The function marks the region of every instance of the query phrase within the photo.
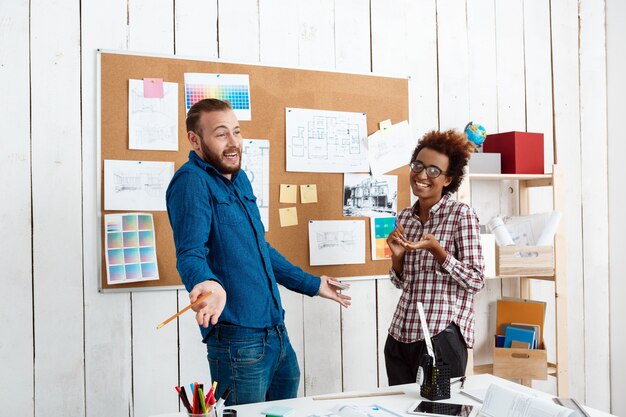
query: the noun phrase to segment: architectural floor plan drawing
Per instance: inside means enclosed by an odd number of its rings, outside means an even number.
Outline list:
[[[330,265],[353,264],[361,264],[365,263],[365,222],[362,220],[339,220],[317,221],[310,220],[309,223],[309,241],[310,265]]]
[[[129,112],[128,116],[129,124],[129,149],[178,151],[178,83],[163,82],[163,98],[144,98],[144,84],[142,80],[131,80],[129,82]]]
[[[269,166],[270,146],[269,140],[264,140],[244,139],[242,155],[242,168],[250,180],[260,213],[263,224],[266,232],[269,231],[269,180],[270,170]]]
[[[366,115],[362,113],[286,108],[286,170],[294,172],[369,172],[366,144],[367,134]]]
[[[105,210],[131,210],[154,211],[166,211],[165,192],[174,173],[174,162],[139,161],[104,160]]]

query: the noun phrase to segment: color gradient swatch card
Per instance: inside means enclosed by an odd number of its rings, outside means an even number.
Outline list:
[[[154,223],[152,213],[125,213],[123,214],[105,214],[105,237],[104,241],[107,276],[108,285],[153,280],[159,280],[157,260]]]

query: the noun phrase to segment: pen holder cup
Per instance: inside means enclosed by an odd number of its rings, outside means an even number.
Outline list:
[[[450,398],[450,379],[451,375],[450,366],[442,363],[431,364],[427,369],[424,381],[421,386],[420,393],[421,396],[430,400],[433,401]]]

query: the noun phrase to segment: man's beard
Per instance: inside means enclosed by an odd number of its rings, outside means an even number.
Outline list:
[[[216,155],[212,154],[202,139],[201,138],[200,143],[202,154],[202,159],[206,162],[210,164],[215,168],[222,174],[235,174],[240,170],[241,166],[241,150],[236,147],[227,148],[221,155]],[[232,166],[224,164],[221,158],[225,152],[227,154],[237,152],[239,158],[237,166]]]

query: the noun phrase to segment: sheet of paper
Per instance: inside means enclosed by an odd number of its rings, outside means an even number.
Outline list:
[[[378,260],[391,259],[391,250],[386,241],[388,236],[395,229],[395,217],[381,217],[379,218],[371,218],[370,221],[372,260]]]
[[[392,128],[392,124],[390,119],[388,119],[381,121],[379,124],[379,129],[384,135],[389,134]]]
[[[221,74],[199,73],[184,73],[186,112],[198,101],[207,98],[215,98],[230,102],[234,112],[239,121],[246,120],[251,120],[251,105],[249,79],[248,74]]]
[[[104,206],[105,210],[128,210],[151,211],[166,211],[165,192],[174,173],[174,162],[138,161],[113,160],[104,160]]]
[[[295,207],[291,207],[287,208],[279,208],[279,214],[281,227],[285,227],[298,225],[297,208]]]
[[[129,149],[178,151],[178,84],[169,82],[162,83],[163,94],[161,98],[144,97],[144,80],[129,79],[128,111],[129,137]]]
[[[301,202],[303,204],[314,203],[318,203],[317,194],[317,188],[316,184],[304,184],[300,186]]]
[[[354,264],[361,264],[365,263],[365,220],[340,220],[318,221],[311,220],[309,223],[309,241],[310,265],[331,265]]]
[[[157,263],[156,245],[154,225],[152,214],[148,213],[126,213],[124,214],[106,214],[104,219],[105,225],[105,257],[108,285],[159,279]]]
[[[297,203],[297,189],[298,189],[297,185],[291,184],[280,184],[280,192],[279,201],[280,203],[295,204]]]
[[[257,204],[264,227],[265,231],[269,231],[269,200],[270,152],[270,144],[269,140],[257,139],[245,139],[243,143],[242,160],[242,169],[246,174],[252,186],[253,192],[257,199]]]
[[[366,114],[360,113],[290,108],[286,108],[286,171],[295,172],[369,172],[366,143],[367,133]]]
[[[349,217],[388,217],[396,215],[397,201],[397,176],[389,175],[372,176],[368,174],[356,174],[346,173],[344,176],[344,193],[343,200],[344,202],[343,215]]]
[[[533,417],[537,416],[548,417],[573,417],[577,414],[573,411],[544,399],[533,397],[495,384],[491,384],[488,389],[479,415],[486,417]]]
[[[410,161],[410,157],[417,144],[417,139],[411,130],[407,121],[403,121],[392,126],[387,134],[382,134],[380,130],[369,136],[367,140],[368,144],[369,161],[372,175],[381,175],[388,172],[403,166],[408,166]]]

